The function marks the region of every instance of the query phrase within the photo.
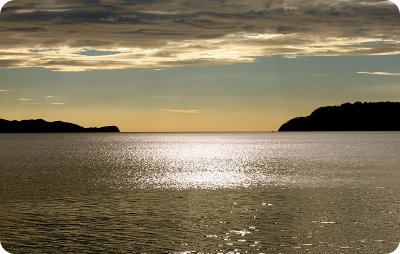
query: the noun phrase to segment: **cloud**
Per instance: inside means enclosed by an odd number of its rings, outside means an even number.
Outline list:
[[[356,72],[359,74],[377,75],[386,76],[400,76],[400,73],[386,72]]]
[[[54,99],[56,97],[54,96],[49,96],[51,95],[44,97],[47,99]]]
[[[58,102],[54,102],[56,103],[49,103],[52,105],[66,105],[66,103]]]
[[[31,101],[31,99],[27,98],[20,98],[19,101]]]
[[[389,55],[400,54],[400,34],[396,33],[400,19],[397,8],[391,1],[369,0],[315,0],[251,0],[247,1],[235,0],[210,0],[196,1],[176,0],[166,1],[162,0],[134,1],[108,0],[80,0],[64,1],[60,0],[42,1],[26,0],[11,2],[5,6],[0,17],[2,40],[0,52],[0,66],[7,68],[42,67],[60,71],[81,71],[103,69],[145,68],[160,69],[181,66],[228,64],[242,62],[254,62],[257,57],[279,55],[287,57],[309,56],[372,55]]]
[[[0,92],[7,92],[9,90],[0,90]]]
[[[396,4],[397,8],[398,6],[399,12],[400,10],[400,1],[398,0],[391,0],[391,2],[394,2],[392,3]]]
[[[159,109],[160,111],[164,111],[173,113],[177,113],[192,114],[197,114],[201,112],[201,110],[197,109]]]

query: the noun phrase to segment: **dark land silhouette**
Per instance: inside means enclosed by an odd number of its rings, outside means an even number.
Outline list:
[[[10,121],[2,119],[0,119],[0,133],[67,133],[76,132],[74,133],[83,132],[120,132],[117,126],[108,126],[96,128],[85,128],[75,124],[61,121],[49,122],[41,119],[33,120]]]
[[[279,128],[279,131],[400,131],[400,102],[364,102],[366,103],[357,102],[353,104],[347,103],[337,106],[330,106],[318,108],[306,117],[297,117],[288,121]]]

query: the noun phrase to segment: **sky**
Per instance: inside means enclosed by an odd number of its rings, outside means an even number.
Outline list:
[[[272,131],[291,118],[310,114],[317,107],[359,101],[400,101],[400,11],[391,1],[365,0],[312,1],[306,0],[198,0],[74,0],[70,1],[52,0],[14,0],[3,7],[0,17],[0,119],[44,119],[50,121],[62,120],[79,124],[86,127],[109,125],[116,125],[123,131],[157,132],[180,131]]]

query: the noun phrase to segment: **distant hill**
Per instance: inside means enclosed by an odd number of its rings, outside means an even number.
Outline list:
[[[0,133],[59,133],[82,132],[120,132],[117,126],[108,126],[96,128],[85,128],[75,124],[60,121],[50,122],[41,119],[33,120],[10,121],[2,119],[0,119]]]
[[[347,103],[337,106],[330,106],[318,108],[307,117],[297,117],[288,121],[279,128],[279,131],[400,131],[400,102],[375,102],[365,103],[357,102],[353,104]]]

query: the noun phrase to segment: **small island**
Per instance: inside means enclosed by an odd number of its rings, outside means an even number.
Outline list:
[[[109,126],[94,128],[85,128],[81,126],[71,123],[59,121],[52,122],[48,122],[42,119],[30,120],[26,120],[16,121],[18,120],[11,121],[0,119],[0,133],[61,133],[96,132],[120,132],[117,126]]]
[[[337,106],[330,106],[318,108],[306,117],[297,117],[288,121],[279,128],[279,132],[290,131],[400,131],[400,102],[357,102],[353,104],[347,103]]]

